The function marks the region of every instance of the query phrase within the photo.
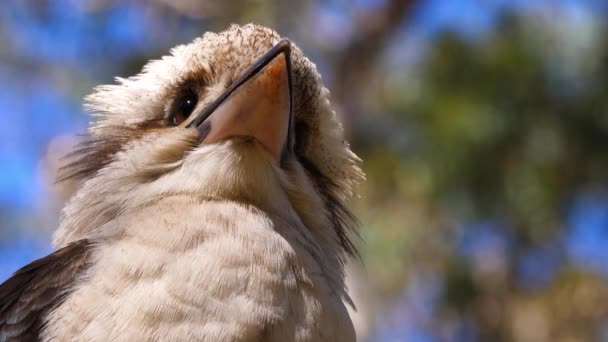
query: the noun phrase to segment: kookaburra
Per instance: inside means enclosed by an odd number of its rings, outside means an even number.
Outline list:
[[[356,183],[363,178],[358,157],[349,149],[316,68],[294,44],[265,27],[236,25],[221,33],[206,33],[189,44],[175,47],[169,56],[148,63],[140,74],[97,88],[85,101],[94,118],[87,138],[69,158],[62,178],[78,181],[78,188],[63,210],[61,223],[53,238],[57,251],[22,268],[0,286],[0,341],[355,341],[354,329],[346,307],[350,302],[345,285],[344,262],[356,252],[348,236],[354,220],[346,205]]]

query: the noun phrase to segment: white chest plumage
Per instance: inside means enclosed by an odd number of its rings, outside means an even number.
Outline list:
[[[139,75],[97,88],[87,99],[87,106],[98,118],[90,125],[88,138],[72,154],[61,179],[77,181],[78,189],[64,208],[61,224],[53,238],[58,251],[21,269],[0,287],[0,340],[7,336],[20,340],[73,341],[355,341],[354,329],[342,299],[349,301],[344,284],[343,262],[356,253],[347,233],[356,225],[345,203],[354,193],[353,185],[364,178],[357,156],[351,152],[315,67],[296,46],[266,27],[236,25],[219,34],[207,33],[190,44],[177,46],[170,55],[147,64]]]
[[[354,329],[337,290],[326,279],[323,268],[296,235],[278,219],[272,219],[256,209],[232,202],[207,200],[204,205],[189,196],[180,195],[159,200],[108,223],[122,226],[120,234],[109,237],[96,247],[93,264],[76,288],[65,301],[48,316],[43,340],[116,341],[354,341]]]

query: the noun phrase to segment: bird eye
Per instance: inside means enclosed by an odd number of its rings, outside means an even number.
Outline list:
[[[198,101],[197,95],[193,92],[189,92],[180,98],[179,98],[175,105],[173,112],[170,118],[170,123],[174,125],[179,125],[188,119],[191,114],[196,106]]]

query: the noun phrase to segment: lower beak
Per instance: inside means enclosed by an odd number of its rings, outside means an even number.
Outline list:
[[[286,40],[282,40],[250,67],[241,77],[231,84],[223,94],[190,122],[187,127],[195,126],[200,133],[203,144],[212,144],[233,137],[249,137],[254,139],[262,145],[277,161],[282,161],[292,148],[292,95],[290,53],[290,43]]]

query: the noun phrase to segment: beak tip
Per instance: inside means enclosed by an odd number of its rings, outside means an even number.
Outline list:
[[[249,136],[254,138],[259,142],[278,160],[283,160],[288,152],[292,150],[293,138],[291,59],[291,44],[289,40],[283,39],[255,63],[217,99],[203,112],[187,125],[193,125],[197,128],[202,143],[213,143],[225,138],[233,136]]]
[[[291,42],[287,39],[284,38],[277,42],[273,48],[277,48],[282,50],[287,48],[289,51],[291,47]]]

